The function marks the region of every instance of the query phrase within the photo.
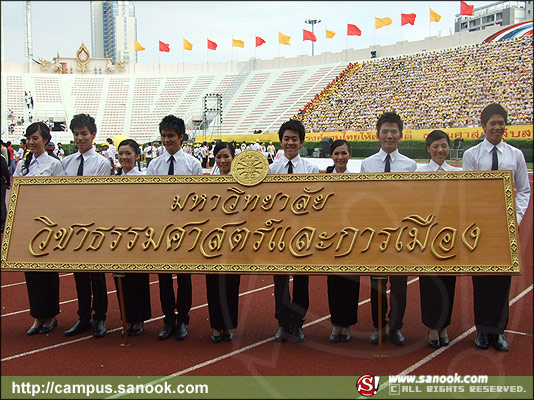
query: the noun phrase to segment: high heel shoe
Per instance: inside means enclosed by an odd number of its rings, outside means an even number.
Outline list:
[[[43,326],[45,325],[41,325],[39,332],[41,334],[46,334],[50,332],[56,327],[57,327],[57,318],[54,318],[53,323],[48,327]]]
[[[223,335],[221,331],[214,329],[213,329],[211,337],[211,341],[214,343],[218,343],[222,341],[223,339]],[[218,335],[213,334],[215,333],[218,333]]]
[[[132,325],[132,326],[128,331],[128,335],[131,336],[138,336],[143,332],[144,320],[139,327],[139,328],[132,327],[138,323]]]
[[[431,330],[429,330],[428,335],[428,345],[433,348],[436,349],[438,349],[440,346],[440,340],[438,336],[438,339],[431,339],[430,336]],[[437,334],[437,331],[434,332]]]
[[[232,331],[231,329],[227,331],[223,331],[222,335],[222,339],[227,342],[229,342],[233,340],[233,336],[234,336]]]
[[[40,325],[36,327],[32,327],[25,333],[29,336],[32,336],[38,333],[39,333],[40,330],[42,325],[42,322],[41,325]]]
[[[341,334],[340,332],[339,338],[341,342],[347,342],[349,341],[351,337],[350,333],[350,329],[349,327],[345,327],[341,329]]]
[[[332,343],[338,343],[341,339],[341,328],[336,326],[333,326],[331,334],[329,337],[329,341]]]
[[[441,329],[443,330],[439,331],[439,345],[442,346],[448,346],[449,344],[449,336],[447,333],[447,329]]]

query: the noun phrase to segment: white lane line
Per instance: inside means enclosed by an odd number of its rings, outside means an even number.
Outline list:
[[[406,369],[395,375],[402,376],[408,375],[420,367],[438,356],[445,351],[446,351],[472,333],[477,329],[473,326],[467,330],[457,337],[455,339],[451,340],[449,346],[445,346],[435,350],[427,356]],[[532,284],[525,289],[510,301],[510,306],[512,305],[529,293],[533,288]],[[380,385],[380,389],[377,391],[379,392],[385,389],[389,386],[389,381],[383,385]],[[512,331],[506,331],[509,332],[516,332]]]
[[[27,283],[24,281],[20,282],[18,282],[10,284],[8,284],[0,286],[1,289],[3,289],[7,288],[21,285],[25,285]],[[68,276],[73,275],[73,273],[66,273],[64,274],[60,274],[59,276],[60,278]]]

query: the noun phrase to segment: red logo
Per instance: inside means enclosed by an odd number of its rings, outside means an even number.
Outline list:
[[[364,375],[359,378],[356,385],[356,388],[359,394],[363,396],[369,397],[377,393],[378,391],[380,376]]]

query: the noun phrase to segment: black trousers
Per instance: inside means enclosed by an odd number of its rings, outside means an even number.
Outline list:
[[[7,209],[5,201],[7,192],[6,186],[2,183],[0,185],[0,202],[1,200],[0,207],[0,232],[2,233],[4,232],[4,228],[7,215]]]
[[[44,319],[50,318],[55,316],[60,313],[59,300],[59,274],[56,272],[47,272],[38,271],[34,272],[25,272],[26,282],[30,308],[30,315],[35,318]]]
[[[450,325],[455,293],[456,276],[419,276],[421,315],[423,324],[429,328],[439,331]]]
[[[278,321],[280,327],[288,328],[293,327],[302,327],[309,305],[309,294],[308,290],[309,282],[309,276],[305,275],[293,275],[293,299],[291,300],[289,285],[289,275],[274,275],[275,317]]]
[[[93,320],[105,320],[108,306],[107,291],[105,273],[83,272],[75,272],[74,275],[78,299],[78,313],[80,320],[89,320],[91,316],[93,310],[94,312]],[[91,303],[91,296],[92,298],[92,306]]]
[[[126,319],[126,323],[136,323],[151,319],[150,286],[148,273],[126,273],[122,280],[122,285],[124,294],[124,303]],[[117,290],[117,296],[120,306],[120,298],[118,288],[118,278],[115,277],[114,279]]]
[[[164,323],[174,323],[176,320],[179,324],[183,322],[187,325],[189,322],[189,314],[192,304],[192,291],[191,274],[177,274],[178,287],[176,296],[175,297],[172,276],[172,274],[158,274],[160,294],[160,299],[163,315],[164,313]],[[177,309],[178,315],[174,314]]]
[[[238,307],[239,295],[240,275],[232,274],[206,274],[206,284],[208,307],[211,328],[219,330],[228,330],[236,328],[238,324]]]
[[[349,327],[357,322],[358,305],[360,285],[360,277],[356,275],[347,276],[333,275],[327,276],[328,299],[332,325],[339,327]]]
[[[378,285],[380,282],[381,288],[382,305],[381,310],[382,327],[385,328],[386,320],[386,312],[388,308],[386,288],[387,281],[389,278],[391,291],[390,292],[390,311],[388,315],[388,324],[390,329],[400,329],[403,324],[403,319],[406,307],[407,276],[389,276],[385,279],[377,279],[371,278],[371,299],[373,324],[375,328],[377,328],[379,319],[378,314]]]
[[[508,322],[509,312],[509,295],[511,283],[511,276],[472,276],[474,300],[474,309],[475,325],[478,331],[482,331],[491,334],[503,334]]]

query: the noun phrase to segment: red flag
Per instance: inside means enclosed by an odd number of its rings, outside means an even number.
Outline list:
[[[208,49],[215,50],[216,50],[217,46],[218,45],[214,42],[208,39],[207,41]]]
[[[472,16],[474,7],[473,5],[470,5],[462,1],[461,0],[461,4],[460,15]]]
[[[303,41],[308,40],[315,42],[317,41],[316,37],[313,32],[307,31],[308,30],[303,30]]]
[[[258,47],[265,43],[265,40],[260,37],[256,36],[256,47]]]
[[[357,26],[352,24],[348,24],[347,31],[347,35],[354,35],[361,36],[361,31]]]
[[[413,14],[405,14],[401,13],[401,26],[408,24],[414,25],[416,14],[412,13]]]
[[[159,51],[162,52],[170,52],[170,49],[169,44],[165,43],[161,41],[159,41]]]

